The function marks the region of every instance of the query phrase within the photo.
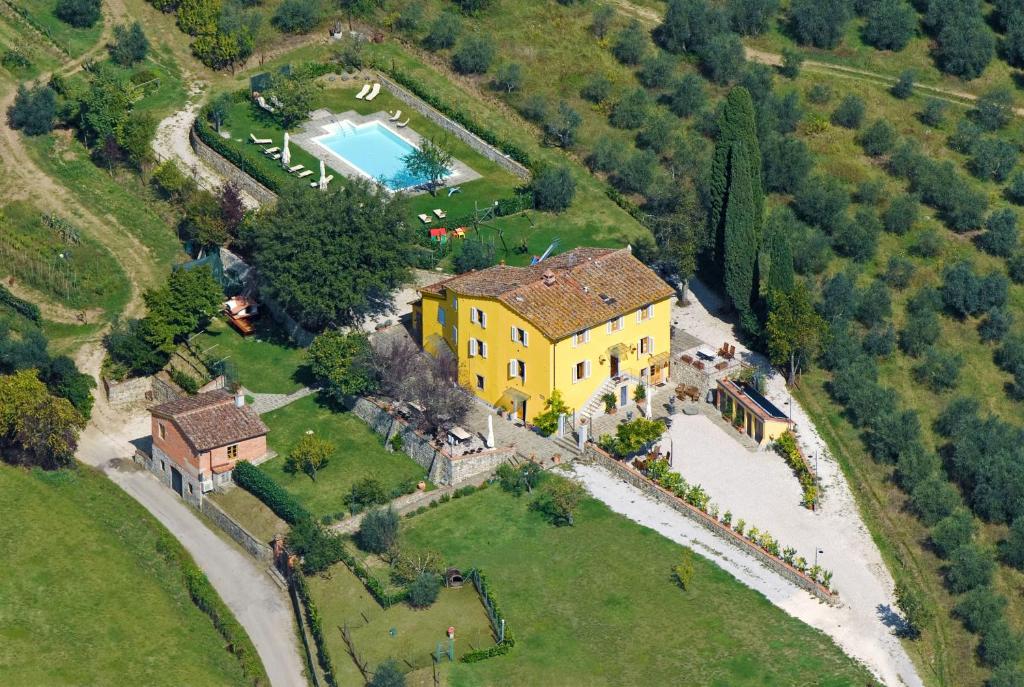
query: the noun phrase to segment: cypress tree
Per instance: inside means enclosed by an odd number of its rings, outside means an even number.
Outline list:
[[[761,176],[761,157],[757,137],[753,102],[747,89],[737,86],[728,95],[721,115],[709,182],[711,205],[709,216],[709,234],[712,239],[708,264],[714,277],[720,280],[733,305],[749,327],[751,323],[751,304],[755,291],[755,273],[764,203],[764,194]]]
[[[790,293],[794,287],[795,275],[793,256],[784,215],[772,213],[764,228],[764,235],[758,258],[759,294],[763,299],[773,292]]]

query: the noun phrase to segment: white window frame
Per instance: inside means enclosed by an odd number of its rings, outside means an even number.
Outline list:
[[[645,336],[640,338],[638,342],[638,353],[641,355],[648,355],[653,353],[653,337],[649,336]]]
[[[487,317],[485,312],[477,308],[478,318],[478,323],[480,327],[486,329],[487,325]]]
[[[452,329],[452,342],[457,345],[458,343],[458,330],[457,326],[453,325],[451,329]]]
[[[636,319],[637,323],[652,319],[654,315],[654,308],[653,303],[640,308],[636,312]]]
[[[521,379],[522,383],[525,383],[526,379],[526,362],[515,358],[509,359],[508,368],[508,375],[510,379]]]
[[[606,324],[606,330],[608,334],[615,333],[624,330],[624,316],[620,316],[609,320]]]
[[[591,366],[589,360],[582,360],[573,365],[572,372],[572,382],[575,383],[588,379],[591,373]],[[579,366],[583,365],[583,375],[579,377]]]
[[[472,358],[476,356],[478,352],[478,348],[479,344],[477,340],[471,337],[467,340],[468,357]]]
[[[478,309],[474,307],[470,307],[469,317],[470,323],[477,323],[478,319]]]
[[[511,337],[512,341],[525,347],[528,347],[528,332],[524,328],[513,326],[511,328]]]
[[[458,298],[457,296],[453,296],[452,301],[452,306],[453,310],[457,312],[458,310]]]
[[[485,359],[489,356],[487,354],[488,350],[487,343],[481,340],[477,340],[478,352],[479,356]]]
[[[577,332],[572,335],[572,347],[576,348],[575,347],[589,343],[590,339],[590,329],[588,328]],[[582,340],[578,337],[582,336]]]

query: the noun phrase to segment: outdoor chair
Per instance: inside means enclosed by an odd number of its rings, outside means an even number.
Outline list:
[[[396,123],[396,127],[402,128],[407,126],[410,120],[406,119],[404,122],[400,122]]]
[[[315,172],[312,171],[307,169],[298,174],[297,177],[301,179],[311,175]]]
[[[280,151],[280,147],[274,146],[276,147],[271,147],[264,149],[264,153],[268,155],[272,155]]]
[[[421,222],[425,224],[429,224],[432,220],[430,216],[426,214],[419,214],[418,217],[421,221]]]
[[[691,364],[693,361],[693,357],[687,354],[684,354],[680,357],[682,361],[687,364]]]
[[[391,121],[395,122],[399,120],[401,116],[402,112],[401,110],[397,110],[394,114],[394,115],[390,117],[389,121]]]
[[[288,168],[288,172],[290,173],[294,173],[304,169],[304,165],[302,164],[297,164],[293,166]]]
[[[371,89],[371,84],[367,83],[362,88],[356,95],[356,99],[364,99]]]
[[[433,214],[439,219],[443,219],[446,218],[447,214],[444,210],[438,208],[433,210]]]
[[[365,101],[372,101],[380,92],[382,86],[378,83],[374,83],[371,90],[364,98]]]
[[[272,139],[268,138],[257,138],[254,134],[250,133],[250,139],[253,144],[260,145],[268,145],[272,144]]]

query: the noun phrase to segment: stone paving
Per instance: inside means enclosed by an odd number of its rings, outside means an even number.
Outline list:
[[[304,387],[289,394],[256,393],[243,387],[241,392],[253,398],[252,406],[256,413],[261,415],[276,410],[315,392],[316,388]]]

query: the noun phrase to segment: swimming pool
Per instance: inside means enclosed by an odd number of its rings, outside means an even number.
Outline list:
[[[402,158],[416,150],[415,146],[380,122],[370,122],[358,125],[346,121],[330,125],[329,133],[312,139],[366,176],[381,183],[393,192],[424,183],[429,179],[409,174]]]

